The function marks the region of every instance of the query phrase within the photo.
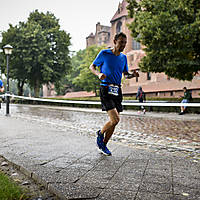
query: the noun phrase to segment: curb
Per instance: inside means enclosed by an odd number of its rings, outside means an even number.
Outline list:
[[[60,200],[66,200],[67,198],[56,189],[50,185],[44,180],[34,173],[21,166],[16,164],[12,162],[3,156],[1,154],[0,156],[15,169],[18,170],[26,176],[34,181],[37,185],[40,184],[49,192],[54,195]]]

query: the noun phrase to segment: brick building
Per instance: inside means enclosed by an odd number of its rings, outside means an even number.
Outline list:
[[[92,45],[99,45],[97,46],[105,45],[109,46],[110,44],[110,39],[111,27],[108,26],[104,26],[100,24],[100,23],[99,21],[96,25],[96,29],[95,36],[92,32],[86,39],[86,47],[88,47]]]
[[[125,0],[123,0],[119,5],[117,10],[111,20],[111,27],[103,26],[97,23],[96,27],[96,31],[95,36],[92,32],[86,39],[87,47],[94,44],[99,45],[105,44],[109,47],[113,46],[113,39],[114,35],[118,32],[124,32],[127,36],[127,44],[124,52],[127,56],[129,67],[129,69],[136,69],[139,71],[140,77],[127,80],[123,81],[123,91],[124,95],[135,95],[139,86],[142,86],[143,89],[149,97],[153,96],[162,97],[178,97],[183,94],[182,89],[184,86],[191,90],[193,97],[200,97],[200,75],[195,76],[191,82],[187,81],[179,81],[175,79],[170,78],[163,73],[152,73],[150,72],[146,73],[140,72],[138,64],[140,60],[145,54],[140,43],[136,42],[131,35],[130,31],[127,26],[133,19],[128,18],[128,12],[126,8],[128,4]]]

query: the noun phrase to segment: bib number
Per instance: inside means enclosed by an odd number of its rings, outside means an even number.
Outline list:
[[[118,96],[119,94],[119,87],[117,86],[108,86],[108,94],[115,95],[113,96]]]

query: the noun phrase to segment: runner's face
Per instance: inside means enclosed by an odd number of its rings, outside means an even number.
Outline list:
[[[125,47],[127,42],[127,38],[125,38],[121,36],[116,40],[114,41],[115,43],[115,47],[117,51],[122,52],[123,51]]]

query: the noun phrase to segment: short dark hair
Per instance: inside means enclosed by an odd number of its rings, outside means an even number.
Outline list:
[[[120,33],[116,33],[114,37],[114,40],[118,40],[119,37],[127,38],[126,34],[122,32],[118,32]]]
[[[187,88],[185,87],[182,88],[187,90]]]

